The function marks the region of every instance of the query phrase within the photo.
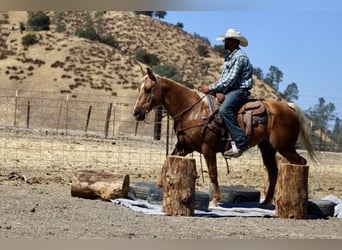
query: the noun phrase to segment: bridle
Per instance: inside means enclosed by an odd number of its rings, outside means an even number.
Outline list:
[[[147,107],[151,107],[152,105],[153,100],[154,100],[157,89],[160,88],[159,84],[156,77],[154,86],[152,86],[149,94],[147,103]],[[195,102],[188,107],[183,110],[172,116],[172,119],[175,120],[179,117],[191,110],[198,104],[207,96],[205,95],[204,95],[201,97]],[[167,114],[162,115],[162,118],[166,117],[169,114],[165,113]],[[145,120],[144,121],[147,123]]]

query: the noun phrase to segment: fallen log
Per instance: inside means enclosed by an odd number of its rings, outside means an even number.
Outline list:
[[[129,185],[130,183],[129,175],[125,175],[116,173],[111,173],[102,171],[88,170],[80,170],[75,172],[72,179],[71,190],[71,196],[76,197],[91,199],[99,199],[107,200],[119,198],[127,198],[128,196]]]

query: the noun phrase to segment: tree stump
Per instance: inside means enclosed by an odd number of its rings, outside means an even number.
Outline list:
[[[71,192],[71,196],[76,197],[92,199],[100,198],[104,200],[107,200],[119,198],[128,198],[129,183],[130,185],[129,175],[125,175],[121,174],[104,172],[104,171],[85,170],[81,170],[75,172],[72,179]]]
[[[163,190],[163,200],[162,211],[169,215],[180,216],[194,216],[195,200],[195,184],[197,176],[196,166],[195,159],[188,158],[179,156],[168,156],[164,163],[163,167],[162,167],[160,183]]]
[[[263,169],[263,179],[264,183],[263,194],[265,198],[268,190],[269,182],[268,172],[266,166],[264,166]],[[276,155],[277,166],[280,166],[280,164],[285,163],[290,163],[287,160],[287,159],[280,155]],[[273,199],[273,204],[274,202],[274,197]]]
[[[308,173],[309,167],[304,165],[298,165],[287,163],[280,163],[278,167],[278,178],[276,186],[275,195],[275,203],[276,209],[275,213],[276,217],[282,218],[305,219],[307,218],[308,189]]]

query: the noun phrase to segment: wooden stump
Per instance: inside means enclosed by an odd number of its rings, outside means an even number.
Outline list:
[[[161,173],[161,185],[163,189],[163,202],[162,211],[169,215],[182,216],[194,216],[195,200],[195,184],[197,176],[196,166],[195,159],[188,158],[179,156],[168,156],[164,163]]]
[[[125,175],[121,174],[104,172],[104,171],[85,170],[75,171],[72,181],[71,190],[71,196],[91,199],[95,199],[100,198],[104,200],[107,200],[119,198],[125,198],[128,196],[129,184],[130,184],[129,175]]]
[[[280,163],[278,167],[278,178],[276,186],[275,197],[275,204],[276,208],[275,215],[280,218],[306,219],[307,217],[308,188],[308,172],[309,168],[308,166],[291,164],[289,163]]]
[[[263,168],[263,179],[264,183],[263,194],[265,198],[268,190],[269,184],[269,182],[268,171],[265,165]],[[284,157],[280,155],[276,155],[277,166],[280,166],[280,164],[285,163],[289,163]],[[273,204],[274,202],[274,197],[273,199]]]

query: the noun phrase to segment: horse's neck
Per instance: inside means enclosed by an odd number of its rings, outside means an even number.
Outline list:
[[[201,98],[196,92],[192,90],[174,83],[169,84],[173,86],[168,86],[167,92],[164,99],[164,105],[168,112],[174,119],[181,116],[183,120],[184,119],[194,119],[200,115],[201,111],[200,107],[202,106],[201,102]]]

